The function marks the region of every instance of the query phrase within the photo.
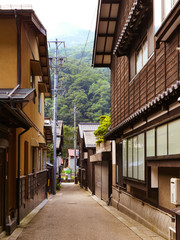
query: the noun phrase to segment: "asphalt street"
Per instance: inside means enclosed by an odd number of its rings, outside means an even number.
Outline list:
[[[61,191],[51,198],[29,222],[24,221],[21,225],[15,232],[13,235],[5,239],[14,240],[16,239],[21,240],[90,240],[124,240],[153,239],[158,240],[163,239],[154,233],[134,222],[130,222],[121,215],[113,214],[113,211],[112,207],[107,207],[106,204],[101,204],[101,200],[99,201],[92,197],[90,193],[82,189],[73,183],[62,184]]]

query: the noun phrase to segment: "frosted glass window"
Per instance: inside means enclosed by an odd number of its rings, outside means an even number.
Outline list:
[[[147,157],[155,156],[155,129],[153,129],[146,132],[146,153]]]
[[[136,53],[136,73],[138,73],[147,62],[148,60],[148,44],[147,39],[145,39],[140,46],[140,47]]]
[[[143,133],[139,135],[138,136],[138,179],[140,180],[144,180],[145,178],[145,164],[144,149],[144,133]]]
[[[180,154],[180,119],[177,120],[172,122],[168,124],[168,147],[169,153],[167,154]]]
[[[137,73],[141,70],[143,65],[142,56],[142,49],[141,49],[137,52],[137,56],[136,69],[136,73]]]
[[[172,7],[171,4],[172,0],[162,0],[162,21],[163,21],[170,11]]]
[[[131,177],[132,179],[132,138],[130,139],[128,139],[128,177]]]
[[[147,63],[148,57],[148,46],[147,39],[144,43],[142,49],[143,47],[143,66]]]
[[[157,156],[160,156],[167,155],[167,126],[166,124],[157,128]]]
[[[123,176],[127,176],[127,140],[123,140]]]
[[[137,140],[137,136],[133,138],[133,165],[132,163],[133,167],[133,178],[137,179],[138,175],[137,174],[137,167],[138,163],[137,152],[137,147],[138,145]]]
[[[152,14],[154,14],[155,32],[158,30],[161,25],[162,22],[166,17],[174,6],[175,4],[178,0],[153,0],[153,6],[154,10],[153,8],[154,13]]]

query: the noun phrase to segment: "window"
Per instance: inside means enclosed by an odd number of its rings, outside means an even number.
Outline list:
[[[30,88],[35,88],[35,78],[31,73],[30,80]]]
[[[138,136],[138,179],[140,180],[144,180],[145,178],[145,164],[144,149],[144,133],[143,133],[139,135]]]
[[[176,154],[180,154],[180,119],[177,120],[172,122],[168,124],[168,153],[169,155]]]
[[[41,115],[41,93],[42,92],[38,91],[38,111]]]
[[[144,140],[144,133],[143,133],[136,136],[123,141],[123,176],[128,176],[128,177],[140,180],[145,180],[145,154],[144,147],[145,149]],[[128,152],[128,156],[127,158],[127,154]]]
[[[157,128],[157,156],[160,156],[167,155],[167,124],[166,124],[164,125],[163,125]]]
[[[36,149],[34,146],[32,149],[32,172],[36,172],[36,166],[37,156]]]
[[[146,156],[149,157],[155,156],[155,129],[152,129],[146,132]]]
[[[123,140],[123,176],[127,176],[127,140]]]
[[[157,32],[157,31],[161,25],[161,24],[167,16],[171,10],[178,1],[179,0],[154,0],[154,4],[153,2],[154,8],[154,16],[155,28],[155,32]]]
[[[133,178],[137,179],[138,177],[138,171],[137,173],[138,166],[137,168],[138,164],[138,160],[137,149],[138,144],[137,143],[137,136],[133,138]]]
[[[131,138],[129,139],[128,140],[128,177],[131,177],[132,179],[132,163],[133,161],[132,148],[133,150],[132,145],[132,138]]]
[[[38,156],[39,154],[38,159],[38,171],[42,170],[41,169],[41,149],[39,149],[39,153]]]
[[[116,157],[116,161],[115,159],[116,165],[116,183],[119,184],[121,183],[121,179],[122,175],[121,171],[122,167],[121,167],[122,151],[122,143],[118,143],[114,144],[114,143],[112,144],[116,146],[113,147],[113,152],[115,149],[116,155],[115,153]]]
[[[43,150],[43,157],[42,162],[43,160],[42,165],[42,169],[45,170],[46,162],[46,152],[47,151]]]
[[[148,59],[148,48],[147,37],[142,43],[136,53],[136,74],[141,70],[143,66],[147,63]]]

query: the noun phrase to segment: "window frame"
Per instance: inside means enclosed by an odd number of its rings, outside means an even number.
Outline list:
[[[145,182],[145,166],[146,162],[145,149],[145,132],[143,132],[139,134],[128,138],[123,140],[123,146],[122,157],[122,161],[123,167],[122,165],[123,171],[123,177],[138,181]],[[138,139],[143,135],[143,174],[143,178],[140,177],[139,171],[140,167],[139,164],[140,148],[138,148],[139,143]],[[128,156],[129,151],[128,147],[131,140],[132,144],[132,161],[130,161],[130,162],[132,165],[132,174],[129,175],[129,171],[128,171],[130,168],[129,164],[129,156]],[[134,158],[133,153],[134,153],[133,144],[133,139],[136,138],[137,140],[137,162],[135,167],[133,159]],[[137,178],[134,177],[133,170],[133,166],[137,171]],[[135,168],[136,166],[137,168],[137,169]],[[125,149],[125,153],[124,151]],[[126,173],[126,175],[124,174]],[[125,171],[126,169],[126,172]]]
[[[148,45],[147,32],[145,36],[143,39],[138,46],[138,47],[135,52],[135,75],[137,75],[142,69],[146,64],[148,61]],[[141,65],[138,69],[138,55],[141,51],[142,52],[141,55]],[[144,52],[144,47],[146,44],[146,53],[147,59],[146,57],[145,61],[143,60]]]
[[[42,102],[41,97],[41,93],[38,87],[38,111],[41,115],[42,111],[42,105],[41,107]]]

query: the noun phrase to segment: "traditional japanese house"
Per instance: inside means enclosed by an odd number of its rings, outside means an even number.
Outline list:
[[[96,151],[96,139],[94,135],[94,131],[97,130],[97,129],[100,124],[98,123],[79,123],[78,126],[78,133],[79,153],[79,179],[80,186],[85,188],[85,189],[89,188],[92,193],[94,194],[94,167],[90,161],[90,156],[94,154]]]
[[[160,1],[154,0],[99,0],[93,55],[93,67],[109,67],[111,70],[111,126],[110,130],[105,137],[106,140],[115,140],[115,146],[113,146],[113,163],[112,167],[113,171],[113,183],[111,203],[120,210],[125,212],[148,226],[166,238],[176,232],[176,239],[180,239],[180,218],[178,214],[179,210],[176,208],[180,203],[179,189],[180,169],[180,100],[179,102],[180,92],[180,0],[164,0]]]
[[[93,167],[93,169],[94,191],[93,193],[99,198],[103,200],[108,204],[109,204],[112,191],[112,145],[111,141],[106,141],[96,145],[95,154],[91,155],[90,158],[90,162]]]
[[[46,30],[32,9],[4,9],[1,5],[0,14],[0,29],[1,33],[0,48],[0,74],[1,78],[0,87],[0,150],[1,157],[0,160],[0,232],[6,230],[7,234],[11,233],[19,222],[25,216],[44,199],[46,198],[47,170],[46,169],[46,142],[44,128],[44,103],[45,97],[51,97],[51,87],[48,63],[48,55]]]
[[[74,149],[68,149],[68,168],[70,168],[74,173],[75,167],[75,156]],[[76,149],[76,167],[77,165],[77,161],[79,157],[79,151],[80,150]]]

